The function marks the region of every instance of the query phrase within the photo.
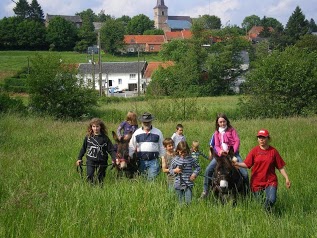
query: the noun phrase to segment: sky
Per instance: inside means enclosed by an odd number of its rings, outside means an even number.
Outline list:
[[[193,18],[199,17],[199,15],[214,15],[220,18],[223,26],[232,25],[240,26],[246,16],[256,15],[262,18],[265,16],[275,18],[285,26],[289,18],[295,10],[296,6],[300,7],[307,20],[313,19],[317,23],[317,0],[165,0],[165,4],[168,8],[168,16],[189,16]],[[37,0],[45,14],[58,15],[74,15],[79,12],[86,10],[90,8],[97,14],[102,10],[106,13],[117,18],[123,15],[127,15],[131,17],[141,14],[148,16],[153,21],[153,8],[156,6],[157,0]],[[0,18],[14,16],[13,9],[17,0],[1,0],[0,5]],[[30,4],[32,0],[27,0]]]

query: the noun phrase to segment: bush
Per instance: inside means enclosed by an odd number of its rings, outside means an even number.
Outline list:
[[[262,117],[279,117],[305,115],[310,114],[317,113],[317,67],[316,63],[317,59],[317,52],[308,52],[305,50],[294,47],[289,47],[283,52],[274,52],[269,56],[258,62],[255,69],[248,76],[244,88],[247,94],[240,102],[240,109],[244,116],[249,118]]]
[[[22,100],[18,99],[9,98],[11,97],[8,94],[4,93],[0,93],[0,111],[1,113],[12,112],[17,112],[21,113],[26,112],[26,109],[24,105],[23,104]]]
[[[80,84],[80,80],[77,77],[76,71],[74,66],[61,63],[58,56],[52,55],[45,56],[37,55],[35,58],[31,59],[32,65],[32,70],[28,79],[30,91],[30,105],[33,111],[40,113],[48,114],[57,118],[70,118],[77,119],[90,114],[91,109],[97,104],[97,93],[91,89],[86,88],[84,85]]]

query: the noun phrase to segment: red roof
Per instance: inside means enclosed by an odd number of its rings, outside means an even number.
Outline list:
[[[171,41],[173,39],[190,39],[192,36],[192,34],[190,30],[183,30],[181,31],[169,32],[165,32],[165,36],[167,41]]]
[[[249,30],[248,35],[250,39],[252,39],[256,38],[261,32],[262,30],[263,32],[264,27],[262,26],[254,26]],[[269,27],[269,31],[271,32],[275,30],[271,27]]]
[[[152,75],[154,71],[158,69],[158,67],[163,66],[161,67],[166,68],[170,66],[172,66],[175,64],[171,61],[166,61],[168,62],[149,62],[146,69],[144,74],[144,78],[151,78]]]
[[[125,44],[151,44],[159,44],[159,43],[163,44],[164,42],[164,35],[126,35],[125,34],[124,39]]]

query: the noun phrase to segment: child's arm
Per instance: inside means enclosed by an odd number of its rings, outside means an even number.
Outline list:
[[[191,176],[190,177],[190,181],[194,181],[198,175],[201,169],[201,168],[197,160],[195,159],[193,159],[192,166],[194,169],[194,170]]]
[[[209,160],[209,157],[207,156],[203,153],[199,151],[199,155],[208,160]]]
[[[82,147],[79,153],[78,158],[76,162],[76,165],[79,166],[82,164],[82,159],[86,152],[87,148],[87,137],[85,137],[83,143]]]
[[[165,173],[169,173],[169,168],[167,166],[166,159],[164,155],[162,158],[162,171]]]

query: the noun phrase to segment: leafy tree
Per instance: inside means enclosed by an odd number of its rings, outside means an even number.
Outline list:
[[[108,19],[103,25],[100,30],[101,46],[101,48],[105,51],[113,54],[119,51],[123,47],[124,43],[124,27],[121,21],[116,20],[112,19]]]
[[[47,45],[45,37],[46,37],[46,30],[44,25],[42,22],[33,20],[25,20],[20,23],[19,24],[16,29],[18,47],[21,49],[35,50],[44,49],[48,49]]]
[[[163,44],[161,49],[159,53],[159,56],[165,61],[171,61],[180,62],[182,58],[186,55],[189,49],[189,41],[186,40],[176,39],[168,43]]]
[[[308,113],[317,113],[317,97],[316,93],[317,87],[317,67],[316,63],[317,57],[317,52],[311,52],[295,47],[288,47],[284,52],[275,51],[269,56],[258,62],[256,69],[252,70],[248,76],[245,85],[245,89],[247,93],[246,97],[240,102],[240,108],[243,115],[250,118],[265,117],[279,117],[299,115],[304,115]]]
[[[44,14],[42,9],[37,0],[32,0],[31,4],[30,5],[30,10],[29,19],[41,22],[42,23],[44,23]]]
[[[317,26],[313,18],[312,17],[309,23],[309,26],[310,32],[317,32]]]
[[[25,113],[26,111],[26,109],[21,99],[15,99],[10,97],[9,94],[1,92],[0,93],[0,113],[14,112],[17,113]]]
[[[93,19],[94,21],[94,15],[91,9],[87,9],[89,10],[83,12],[77,15],[80,15],[82,19],[82,25],[78,30],[78,37],[79,41],[76,43],[75,50],[81,52],[82,52],[86,51],[88,47],[96,44],[97,40],[97,36],[95,31],[94,30]]]
[[[98,13],[96,21],[101,22],[105,22],[110,19],[112,19],[114,18],[110,16],[112,15],[107,15],[109,14],[106,15],[104,10],[101,10],[99,14]]]
[[[268,17],[264,16],[261,20],[261,21],[260,25],[263,26],[271,27],[275,30],[274,31],[282,32],[284,29],[282,28],[284,28],[281,22],[280,23],[277,19],[270,17]]]
[[[17,40],[18,42],[18,36],[16,31],[18,27],[19,24],[21,23],[22,19],[18,17],[11,17],[7,18],[5,17],[1,20],[0,21],[0,48],[3,49],[17,49],[18,47]]]
[[[305,19],[305,15],[302,12],[300,8],[300,7],[297,6],[293,13],[290,17],[286,25],[285,31],[286,37],[287,35],[289,45],[291,45],[295,44],[296,41],[300,39],[300,37],[308,33],[309,29],[309,22]]]
[[[221,19],[218,17],[214,15],[204,15],[195,20],[197,21],[201,21],[202,26],[203,24],[204,29],[211,30],[216,29],[220,29],[221,27]]]
[[[151,30],[145,30],[143,33],[143,35],[164,35],[164,31],[161,29],[153,29]]]
[[[308,51],[316,51],[317,53],[317,36],[315,35],[308,34],[303,36],[296,42],[295,46],[302,49],[306,49]]]
[[[50,23],[47,28],[47,33],[46,38],[51,50],[71,50],[74,48],[76,40],[77,40],[77,28],[70,22],[61,17],[54,17],[50,22]]]
[[[150,30],[154,29],[154,21],[150,20],[147,16],[143,14],[138,14],[140,15],[135,16],[128,22],[127,27],[127,34],[134,35],[141,35],[143,34],[145,30]]]
[[[241,25],[242,27],[242,28],[246,29],[247,33],[253,26],[259,26],[261,24],[261,20],[260,17],[259,17],[255,15],[253,15],[245,17]]]
[[[45,56],[37,54],[34,58],[31,59],[32,69],[28,79],[29,83],[30,97],[30,106],[33,111],[43,114],[48,114],[57,118],[78,118],[90,112],[92,108],[97,102],[97,96],[95,92],[87,88],[80,83],[77,78],[76,71],[73,66],[63,64],[57,55],[49,55]]]
[[[13,10],[17,17],[24,19],[28,18],[30,15],[31,11],[29,3],[25,0],[18,0],[20,1],[16,2],[16,6],[13,9]]]

